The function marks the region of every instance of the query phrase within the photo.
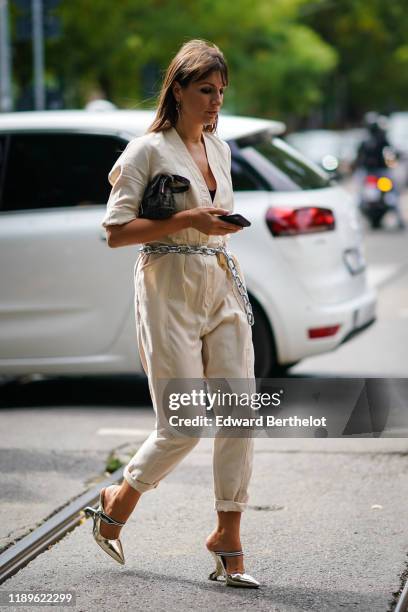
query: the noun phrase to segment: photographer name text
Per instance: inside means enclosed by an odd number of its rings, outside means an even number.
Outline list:
[[[299,417],[295,415],[283,418],[279,418],[272,415],[262,415],[246,418],[218,415],[213,418],[211,417],[199,415],[191,418],[181,417],[172,414],[168,420],[170,426],[177,427],[263,427],[326,427],[326,417],[314,417],[311,415],[308,417]]]

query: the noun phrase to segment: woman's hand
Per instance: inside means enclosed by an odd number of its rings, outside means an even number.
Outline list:
[[[148,242],[159,239],[164,236],[192,227],[208,235],[224,235],[237,232],[243,229],[242,227],[223,221],[217,218],[218,215],[229,214],[228,210],[210,207],[206,208],[189,209],[176,213],[169,218],[160,220],[154,220],[141,218],[137,218],[125,224],[119,225],[112,224],[107,227],[107,242],[109,247],[117,247]]]
[[[244,228],[240,226],[216,218],[220,215],[227,215],[230,211],[224,209],[209,207],[204,207],[202,208],[198,208],[190,209],[184,213],[189,215],[189,219],[192,227],[201,232],[208,235],[224,235],[238,232]]]

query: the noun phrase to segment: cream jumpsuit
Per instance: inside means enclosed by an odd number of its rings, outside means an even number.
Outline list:
[[[254,379],[254,357],[251,328],[248,323],[244,307],[230,273],[226,271],[223,257],[194,254],[141,254],[135,265],[135,308],[137,339],[142,365],[147,375],[154,409],[157,416],[158,380],[175,378],[196,379]],[[185,176],[191,181],[189,191],[174,195],[178,210],[214,206],[233,211],[233,194],[231,176],[231,153],[228,144],[214,134],[203,132],[208,162],[217,184],[213,202],[203,176],[185,144],[174,128],[163,131],[145,134],[130,141],[110,171],[109,178],[112,188],[102,225],[123,224],[135,219],[145,187],[152,177],[159,173],[170,173]],[[244,511],[248,500],[248,486],[252,470],[253,437],[215,437],[213,455],[215,506],[216,511]],[[192,449],[200,439],[196,437],[164,437],[157,426],[124,469],[124,479],[140,493],[155,488]],[[185,244],[211,246],[226,246],[226,236],[209,236],[190,227],[148,244]]]

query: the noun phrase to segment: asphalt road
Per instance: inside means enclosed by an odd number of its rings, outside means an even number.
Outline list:
[[[213,563],[203,544],[214,523],[211,464],[212,440],[204,439],[157,490],[145,494],[122,534],[127,563],[123,568],[106,556],[93,542],[89,519],[3,584],[0,590],[50,591],[65,590],[76,591],[76,610],[216,610],[247,609],[289,612],[355,610],[366,612],[393,610],[393,593],[398,591],[407,572],[408,520],[406,511],[408,438],[391,438],[385,431],[382,437],[347,439],[257,439],[250,503],[243,519],[242,537],[248,571],[263,584],[258,591],[235,590],[206,580]],[[1,389],[0,463],[1,467],[0,546],[8,546],[103,477],[106,463],[112,453],[124,461],[142,442],[154,425],[146,384],[128,377],[97,379],[58,379],[7,385]],[[292,376],[368,376],[407,377],[408,258],[407,233],[395,232],[391,227],[381,232],[367,232],[365,241],[370,280],[379,290],[378,323],[332,354],[307,359],[292,370]],[[404,396],[398,410],[404,411]]]

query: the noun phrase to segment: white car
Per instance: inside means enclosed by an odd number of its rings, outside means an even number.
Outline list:
[[[391,113],[387,122],[387,134],[390,144],[398,154],[399,158],[399,164],[397,164],[395,171],[397,176],[397,180],[403,189],[408,183],[408,111],[403,112],[397,112]]]
[[[367,134],[365,129],[354,128],[340,131],[320,129],[308,130],[301,132],[294,132],[285,136],[285,140],[292,146],[299,151],[306,157],[327,171],[334,173],[340,177],[350,174],[353,163],[357,155],[358,147]]]
[[[110,188],[106,175],[130,138],[144,133],[154,117],[154,111],[53,111],[0,114],[0,288],[0,375],[107,373],[143,373],[136,345],[133,298],[133,271],[139,245],[115,249],[108,248],[101,224]],[[256,319],[253,329],[257,376],[266,376],[311,355],[332,350],[375,320],[376,295],[367,286],[359,220],[354,206],[345,191],[331,182],[324,173],[276,136],[285,129],[279,122],[220,114],[218,134],[231,145],[235,209],[249,219],[253,226],[230,238],[230,249],[237,254],[243,270]]]

